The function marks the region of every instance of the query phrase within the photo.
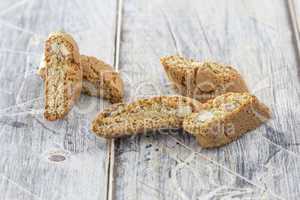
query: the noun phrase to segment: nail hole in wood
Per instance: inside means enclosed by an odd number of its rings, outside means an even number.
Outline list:
[[[65,156],[61,155],[52,155],[48,158],[50,161],[57,162],[61,162],[65,160],[66,159]]]

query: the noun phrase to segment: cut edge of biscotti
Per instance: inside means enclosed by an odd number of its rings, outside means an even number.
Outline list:
[[[241,76],[238,71],[231,66],[217,63],[211,61],[199,62],[192,59],[186,58],[182,56],[176,55],[166,56],[161,58],[160,61],[165,70],[168,78],[176,87],[180,94],[194,98],[202,102],[206,102],[207,100],[215,98],[215,97],[228,92],[249,92],[245,82]]]
[[[164,129],[172,129],[181,128],[184,117],[192,113],[201,109],[202,104],[196,100],[187,97],[179,96],[158,96],[150,98],[138,100],[128,104],[120,103],[122,104],[116,104],[100,113],[97,116],[92,123],[91,129],[97,136],[108,138],[116,138],[133,135],[150,131]]]
[[[78,47],[75,41],[72,36],[66,33],[62,32],[55,32],[51,33],[45,43],[44,61],[44,65],[45,93],[45,110],[44,114],[45,118],[51,121],[63,118],[69,111],[72,107],[75,102],[79,97],[82,85],[82,72],[80,64]]]
[[[203,108],[200,112],[191,114],[184,119],[183,125],[183,129],[196,137],[196,139],[202,148],[210,148],[222,146],[235,140],[247,132],[256,128],[269,119],[271,116],[269,108],[258,100],[255,96],[248,93],[226,93],[228,94],[221,95],[203,105]]]
[[[114,71],[113,67],[101,60],[97,58],[92,56],[80,55],[81,69],[82,67],[83,75],[82,88],[82,92],[90,96],[98,96],[102,97],[107,100],[108,100],[112,103],[117,103],[122,102],[124,94],[124,85],[120,75],[118,72]],[[44,59],[43,59],[37,72],[37,73],[44,81],[45,77],[45,67],[46,65]]]
[[[122,78],[118,72],[114,71],[113,67],[101,60],[95,57],[82,55],[81,59],[83,70],[83,92],[91,96],[99,96],[110,101],[112,103],[117,103],[122,102],[124,94],[124,87]]]

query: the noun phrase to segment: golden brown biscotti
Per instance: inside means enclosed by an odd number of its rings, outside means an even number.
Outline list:
[[[90,56],[81,55],[81,60],[83,71],[83,91],[91,96],[100,96],[108,100],[112,103],[122,102],[124,91],[123,81],[122,80],[119,73],[114,71],[112,67],[104,62],[94,57]]]
[[[268,119],[270,118],[270,110],[254,96],[247,93],[228,93],[223,95],[219,96],[203,105],[204,109],[197,113],[194,113],[184,119],[183,126],[184,130],[195,136],[197,141],[202,147],[207,148],[218,147],[229,143],[235,140],[243,134],[251,130],[256,128]]]
[[[176,88],[182,95],[194,98],[202,102],[206,102],[207,100],[212,99],[219,95],[224,94],[228,92],[247,92],[248,90],[246,85],[240,74],[235,69],[230,66],[220,64],[212,62],[205,62],[201,63],[191,59],[186,58],[176,55],[170,56],[162,57],[160,60],[170,81],[174,84]]]
[[[80,94],[82,86],[82,71],[80,63],[79,55],[79,51],[76,43],[73,38],[69,34],[61,32],[55,32],[50,34],[45,44],[44,59],[45,57],[45,110],[44,115],[46,119],[51,120],[55,120],[63,118],[69,111],[72,107],[75,102],[78,98]]]
[[[114,71],[112,67],[99,59],[92,56],[80,55],[81,66],[83,71],[83,75],[82,92],[87,94],[91,96],[100,96],[108,100],[112,103],[122,102],[124,91],[123,81],[122,80],[119,73]],[[45,65],[43,61],[37,73],[44,79]]]
[[[122,104],[116,104],[100,113],[98,115],[92,122],[92,130],[96,135],[107,138],[116,138],[143,133],[148,131],[169,128],[181,128],[183,119],[185,116],[201,109],[202,104],[196,100],[187,97],[179,96],[160,96],[151,98],[138,100],[129,104],[120,103]]]

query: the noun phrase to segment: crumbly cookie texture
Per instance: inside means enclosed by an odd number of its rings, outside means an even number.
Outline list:
[[[212,99],[219,95],[224,94],[228,92],[248,92],[248,89],[244,81],[239,73],[233,67],[212,62],[205,62],[201,63],[197,61],[179,56],[175,55],[173,56],[167,56],[160,59],[161,64],[162,64],[169,79],[175,86],[175,87],[182,95],[194,98],[202,102],[206,102],[207,100]]]
[[[78,98],[80,94],[82,86],[82,71],[80,63],[79,55],[79,51],[77,45],[72,36],[66,33],[60,32],[51,33],[45,43],[45,49],[44,54],[45,62],[44,60],[45,71],[44,75],[45,83],[45,108],[44,115],[46,119],[51,120],[55,120],[63,118],[69,111],[72,107],[75,102]]]
[[[192,113],[201,109],[202,104],[196,100],[187,97],[179,96],[160,96],[151,98],[138,100],[129,104],[119,103],[121,104],[116,104],[100,113],[98,115],[93,121],[91,129],[96,135],[107,138],[116,138],[143,133],[148,131],[169,128],[181,128],[184,117]]]
[[[205,103],[202,110],[200,112],[191,114],[184,119],[183,126],[184,130],[195,136],[197,141],[202,147],[207,148],[218,147],[229,143],[235,140],[245,133],[257,127],[270,118],[270,110],[254,96],[247,93],[227,93]]]
[[[121,78],[119,73],[114,71],[114,69],[109,65],[97,58],[92,56],[80,55],[81,66],[83,73],[82,92],[88,95],[93,96],[100,96],[108,100],[112,103],[122,102],[124,94],[124,89],[123,82]],[[44,79],[45,69],[45,63],[43,60],[37,73]]]
[[[123,82],[118,72],[115,72],[113,68],[109,65],[102,61],[94,57],[90,56],[81,55],[81,62],[83,70],[83,92],[84,92],[91,96],[100,96],[108,100],[112,103],[122,102],[123,97],[124,93],[124,89]]]

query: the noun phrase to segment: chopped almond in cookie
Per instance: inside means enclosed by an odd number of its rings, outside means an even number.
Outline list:
[[[204,110],[205,111],[201,111],[196,118],[196,121],[202,123],[203,123],[209,120],[213,119],[214,115],[213,112]]]

